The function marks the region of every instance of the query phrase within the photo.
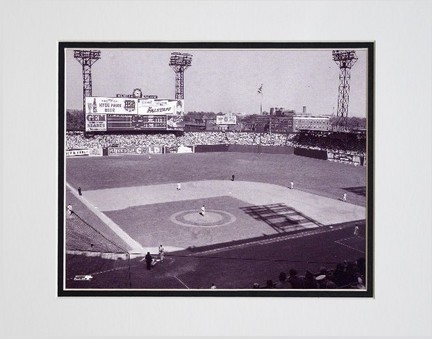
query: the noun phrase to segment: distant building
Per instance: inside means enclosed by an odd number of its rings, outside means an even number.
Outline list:
[[[190,120],[192,121],[185,121],[185,125],[184,129],[186,132],[205,131],[206,129],[206,122],[204,119],[200,118],[194,118]]]
[[[269,109],[271,110],[270,111],[269,115],[272,116],[279,116],[277,117],[286,116],[290,116],[295,114],[295,111],[293,110],[286,110],[282,107],[273,107]]]
[[[253,120],[243,125],[248,127],[248,130],[253,130],[257,132],[277,132],[281,133],[298,132],[302,130],[325,131],[331,130],[330,120],[328,116],[315,116],[308,112],[306,106],[302,106],[302,113],[298,114],[293,110],[287,110],[282,107],[271,107],[268,115],[259,116],[255,116]]]

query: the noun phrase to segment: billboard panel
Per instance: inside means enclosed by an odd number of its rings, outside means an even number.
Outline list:
[[[328,156],[328,160],[342,163],[360,165],[361,161],[361,160],[360,156],[342,152],[333,152],[329,151],[327,152]]]
[[[148,152],[152,154],[162,154],[163,148],[164,147],[158,146],[149,146],[148,148]]]
[[[140,147],[133,146],[129,147],[108,147],[107,150],[107,154],[108,156],[117,155],[122,155],[126,154],[131,155],[144,155],[149,153],[154,154],[161,154],[163,148],[160,146]]]
[[[143,115],[184,115],[184,101],[182,100],[158,99],[157,100],[153,99],[138,99],[138,114]]]
[[[221,116],[216,116],[216,124],[219,125],[235,125],[236,123],[236,116],[234,115],[219,115]]]
[[[133,94],[116,94],[116,97],[119,98],[136,98],[153,99],[157,99],[158,97],[157,95],[153,95],[141,94],[141,96],[137,96]]]
[[[85,128],[86,132],[103,132],[153,130],[165,130],[180,131],[184,129],[183,114],[184,116],[184,101],[172,99],[155,99],[151,98],[143,99],[116,98],[98,97],[86,97]]]
[[[97,97],[86,97],[86,114],[137,114],[137,109],[138,99],[130,98],[119,98]]]
[[[183,130],[184,128],[184,123],[183,116],[180,116],[174,115],[172,116],[167,116],[167,123],[166,121],[167,126],[166,129],[175,131],[176,130]]]
[[[66,152],[66,156],[88,156],[90,154],[88,149],[78,149],[76,150],[67,150]]]
[[[176,153],[180,154],[189,153],[195,153],[195,146],[187,146],[181,145],[179,146],[174,146],[166,147],[165,150],[166,153]]]
[[[106,114],[86,114],[85,123],[85,130],[90,132],[95,131],[107,131],[107,119]]]
[[[103,156],[103,151],[102,147],[92,147],[94,148],[89,148],[89,155],[92,156]]]

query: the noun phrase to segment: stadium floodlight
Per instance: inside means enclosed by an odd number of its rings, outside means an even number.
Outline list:
[[[355,51],[341,50],[333,50],[332,53],[333,59],[340,69],[339,80],[338,94],[338,98],[337,117],[341,124],[345,123],[348,116],[348,110],[349,98],[350,86],[349,82],[351,77],[351,69],[358,59],[356,55]]]
[[[96,61],[100,59],[100,54],[101,54],[100,50],[74,50],[74,58],[82,65],[83,85],[83,111],[85,114],[85,98],[91,96],[92,96],[92,84],[91,67]]]
[[[180,99],[178,100],[184,99],[184,72],[187,68],[191,66],[192,60],[192,55],[187,53],[173,52],[171,55],[169,65],[174,71],[176,75],[175,86],[175,99]]]

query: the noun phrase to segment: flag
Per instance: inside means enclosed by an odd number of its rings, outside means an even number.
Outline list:
[[[263,85],[262,83],[257,92],[260,94],[262,94]]]

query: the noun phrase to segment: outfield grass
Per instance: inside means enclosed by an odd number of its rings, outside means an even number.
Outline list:
[[[78,158],[68,158],[66,163],[67,175],[67,182],[74,187],[80,186],[83,191],[107,188],[147,185],[202,180],[229,180],[232,174],[236,175],[236,180],[270,183],[288,187],[292,180],[297,189],[337,199],[347,193],[349,202],[362,206],[366,205],[365,189],[366,185],[366,167],[355,167],[350,165],[292,155],[243,153],[197,153],[195,154],[175,154],[153,155],[150,161],[147,156],[129,156]]]

